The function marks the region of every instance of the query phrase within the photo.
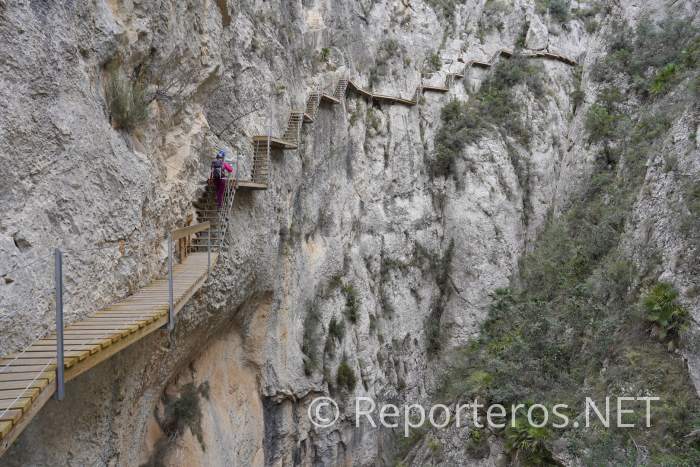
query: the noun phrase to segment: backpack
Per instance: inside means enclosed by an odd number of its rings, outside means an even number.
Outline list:
[[[220,181],[223,177],[223,160],[219,159],[215,159],[217,160],[212,161],[211,168],[212,166],[212,178],[216,181]]]

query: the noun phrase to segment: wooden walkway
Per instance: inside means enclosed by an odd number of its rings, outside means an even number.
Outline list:
[[[65,381],[71,380],[123,349],[168,324],[168,279],[159,279],[127,298],[94,313],[84,320],[70,324],[64,329],[65,369]],[[0,360],[0,457],[11,444],[54,393],[56,389],[56,348],[55,333],[37,341],[22,352],[6,356]],[[207,279],[208,261],[206,253],[190,253],[182,263],[174,265],[174,309],[176,314],[202,286]],[[212,251],[211,259],[213,268],[218,256]]]
[[[414,106],[419,103],[419,98],[424,92],[447,93],[456,79],[464,79],[465,70],[472,67],[490,69],[500,57],[511,58],[515,51],[505,48],[497,51],[489,61],[473,60],[465,63],[464,70],[458,73],[447,73],[443,84],[423,84],[422,80],[416,90],[413,98],[375,93],[371,90],[363,87],[357,82],[347,78],[341,78],[337,84],[333,94],[323,92],[319,89],[312,91],[308,96],[305,110],[290,111],[287,128],[282,138],[265,135],[257,135],[252,137],[253,149],[253,164],[250,180],[240,181],[238,187],[243,190],[266,190],[268,185],[270,152],[272,148],[284,150],[298,149],[301,136],[301,128],[304,123],[314,123],[320,103],[339,104],[344,100],[346,92],[351,91],[367,99],[392,104]],[[526,58],[541,58],[559,61],[571,66],[576,66],[576,61],[560,54],[545,51],[539,52],[527,52],[520,55]]]

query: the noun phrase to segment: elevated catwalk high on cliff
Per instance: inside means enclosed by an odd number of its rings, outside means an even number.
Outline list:
[[[74,378],[169,323],[169,280],[159,279],[127,298],[94,313],[86,319],[66,326],[64,330],[64,368],[66,381]],[[0,360],[0,457],[56,391],[56,333],[52,334],[37,341],[24,351],[6,356]],[[173,297],[174,313],[178,312],[203,285],[207,279],[209,266],[207,253],[196,252],[186,255],[182,263],[173,266]],[[211,265],[215,264],[218,254],[212,251]]]
[[[289,115],[286,130],[283,136],[279,137],[271,135],[271,131],[268,127],[268,135],[257,135],[252,137],[253,151],[253,164],[251,172],[251,179],[238,182],[238,188],[244,190],[264,190],[268,188],[271,149],[286,150],[298,149],[301,138],[301,130],[304,123],[314,123],[321,103],[338,104],[345,101],[346,92],[352,92],[371,101],[412,107],[418,105],[420,96],[429,92],[443,94],[448,93],[455,80],[463,79],[468,68],[491,68],[501,57],[508,58],[514,56],[514,51],[510,49],[499,49],[489,61],[473,60],[466,62],[462,71],[457,73],[446,73],[444,82],[437,84],[420,82],[411,98],[394,95],[376,93],[353,80],[348,78],[341,78],[336,85],[333,94],[327,93],[319,89],[313,90],[307,98],[305,110],[292,110]],[[559,61],[572,66],[576,66],[576,61],[560,54],[542,51],[525,53],[519,55],[525,58],[541,58]]]

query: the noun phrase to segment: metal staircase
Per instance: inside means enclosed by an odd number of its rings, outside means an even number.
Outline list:
[[[200,232],[196,234],[197,236],[191,240],[191,251],[196,252],[206,252],[209,246],[211,246],[212,251],[222,252],[228,229],[229,221],[233,206],[238,182],[238,169],[239,165],[237,159],[235,165],[235,176],[227,179],[226,188],[221,208],[218,208],[216,204],[216,188],[212,185],[207,185],[207,188],[201,199],[194,205],[197,212],[198,222],[210,222],[211,226],[209,230]]]

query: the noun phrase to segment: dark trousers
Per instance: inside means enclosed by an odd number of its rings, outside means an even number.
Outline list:
[[[215,179],[216,191],[216,197],[217,207],[221,209],[226,188],[226,184],[227,180],[223,178],[222,179],[216,180]]]

